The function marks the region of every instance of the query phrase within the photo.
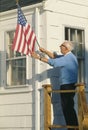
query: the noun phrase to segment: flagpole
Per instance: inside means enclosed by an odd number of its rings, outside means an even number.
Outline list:
[[[36,40],[37,44],[40,49],[40,45],[37,39]]]

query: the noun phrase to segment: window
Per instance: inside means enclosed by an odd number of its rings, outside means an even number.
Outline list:
[[[84,48],[84,42],[85,44],[84,38],[85,40],[84,35],[84,30],[78,29],[73,28],[65,27],[65,40],[68,40],[72,42],[74,46],[74,48],[73,52],[76,56],[78,60],[79,64],[79,79],[78,77],[79,82],[84,82],[84,53],[85,55]]]
[[[10,31],[6,33],[6,42],[7,40],[6,48],[6,71],[7,75],[6,78],[7,78],[6,82],[7,86],[21,85],[25,85],[26,83],[26,56],[21,54],[17,52],[15,52],[11,49],[12,45],[12,43],[14,36],[14,32],[16,31]]]

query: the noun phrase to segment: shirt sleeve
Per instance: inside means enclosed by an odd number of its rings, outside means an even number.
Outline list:
[[[61,57],[60,57],[53,59],[50,58],[48,61],[48,64],[54,67],[63,67],[65,65],[66,59],[63,57],[65,56]]]
[[[48,59],[48,64],[52,66],[54,66],[55,62],[54,64],[55,60],[56,59],[50,59],[52,58]]]

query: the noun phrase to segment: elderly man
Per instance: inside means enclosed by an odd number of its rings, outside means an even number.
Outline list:
[[[59,67],[60,69],[58,70],[60,70],[59,74],[60,80],[60,89],[63,90],[75,90],[75,83],[77,82],[78,72],[78,63],[75,55],[71,52],[73,48],[73,46],[71,42],[67,41],[63,42],[60,46],[60,48],[62,55],[56,55],[56,54],[49,51],[45,49],[40,47],[40,51],[44,53],[49,56],[49,58],[43,57],[42,57],[34,52],[33,52],[31,56],[42,61],[43,62],[47,63],[52,66],[55,67]],[[76,114],[74,107],[74,97],[75,93],[73,92],[69,93],[61,93],[61,103],[63,112],[65,119],[67,125],[76,126],[78,125],[78,122]],[[72,128],[68,128],[68,130],[75,130],[77,129]]]

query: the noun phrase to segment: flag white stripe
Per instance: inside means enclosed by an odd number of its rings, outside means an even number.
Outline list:
[[[17,51],[19,44],[20,36],[21,28],[22,28],[20,24],[19,26],[18,29],[19,27],[18,31],[18,35],[16,41],[15,49],[13,50]]]
[[[33,41],[35,37],[35,35],[33,33],[30,43],[30,47],[29,45],[30,51],[32,49],[33,45]]]
[[[22,37],[20,46],[19,51],[22,52],[24,44],[24,36],[22,32]],[[20,38],[21,38],[21,37],[20,36]]]
[[[28,27],[28,29],[29,29],[27,34],[26,35],[26,40],[28,41],[29,38],[32,31],[31,27],[30,29],[27,23],[26,27],[26,31]]]

